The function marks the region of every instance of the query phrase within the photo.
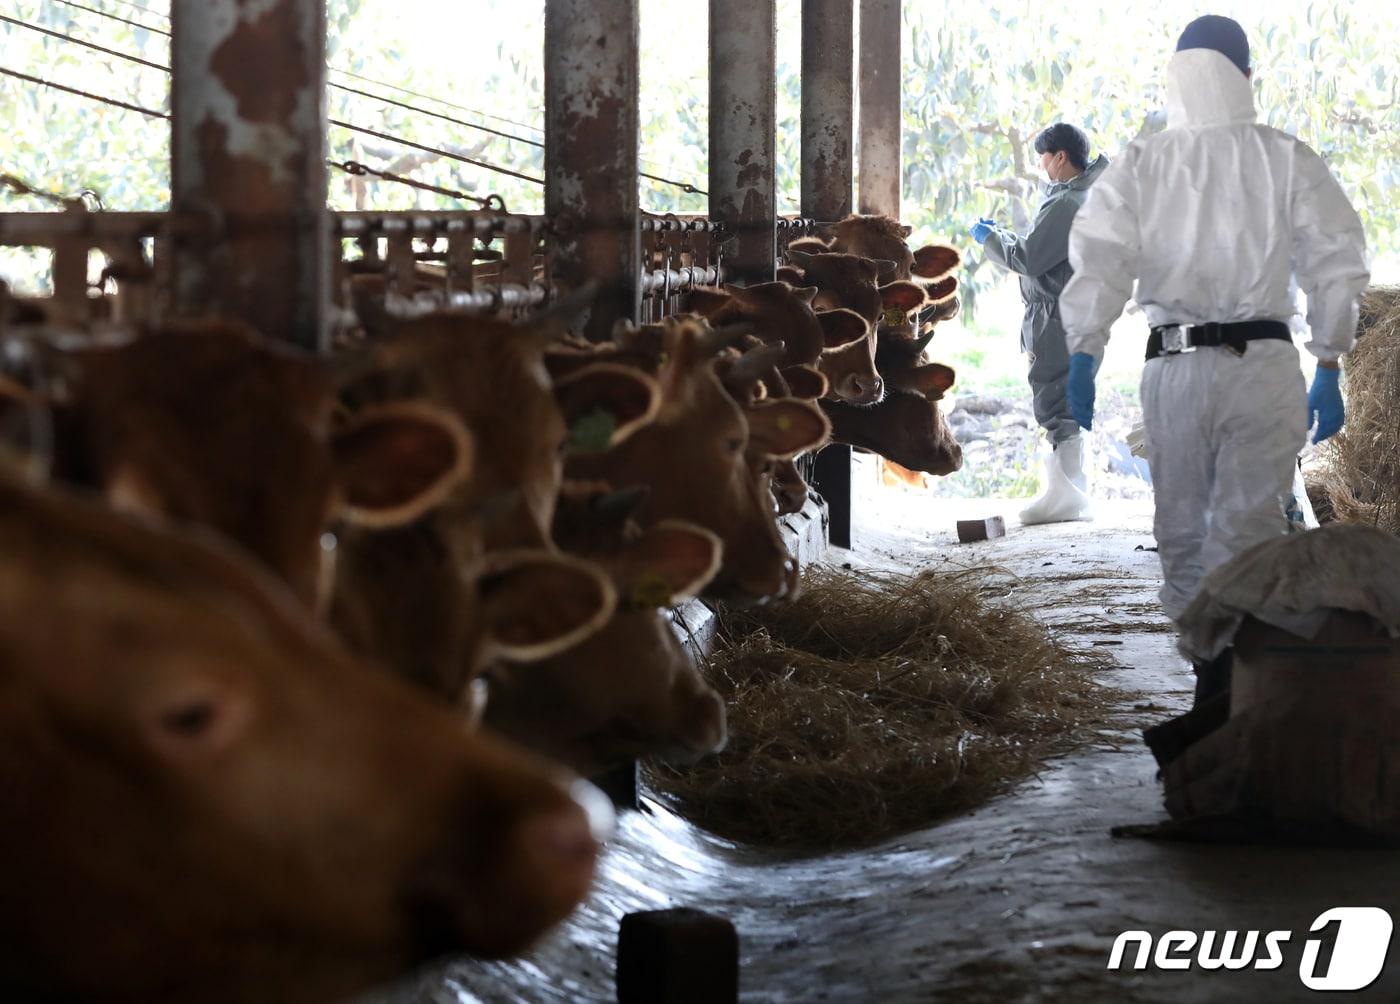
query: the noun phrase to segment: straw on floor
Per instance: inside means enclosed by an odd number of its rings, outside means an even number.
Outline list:
[[[1400,534],[1400,404],[1400,286],[1379,286],[1370,288],[1363,297],[1357,345],[1344,359],[1346,420],[1342,431],[1321,446],[1322,476],[1336,520],[1367,524]]]
[[[748,842],[812,850],[866,844],[976,805],[1034,773],[1039,764],[1091,737],[1117,695],[1093,679],[1107,663],[1102,655],[1067,648],[1029,614],[986,599],[979,574],[963,572],[885,577],[815,567],[807,573],[801,598],[781,607],[720,612],[726,642],[712,658],[706,676],[728,703],[730,740],[726,751],[690,767],[649,766],[650,783],[681,813],[717,834]]]

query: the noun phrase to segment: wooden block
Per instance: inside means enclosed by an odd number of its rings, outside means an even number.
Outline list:
[[[1004,537],[1006,533],[1004,517],[994,516],[979,520],[957,520],[957,530],[959,542],[965,543],[989,540]]]
[[[619,1004],[737,1004],[739,985],[739,950],[737,933],[729,920],[689,908],[638,912],[625,915],[621,920],[617,959],[617,988]]]
[[[640,810],[639,791],[639,763],[634,759],[618,767],[609,770],[589,780],[612,800],[615,808],[620,809]]]

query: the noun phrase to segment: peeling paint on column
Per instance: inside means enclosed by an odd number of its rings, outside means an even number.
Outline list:
[[[725,248],[725,263],[732,277],[743,283],[771,281],[775,273],[775,229],[776,215],[775,150],[776,0],[710,0],[710,151],[709,184],[711,217],[724,222],[736,236]]]
[[[860,0],[859,107],[859,207],[861,212],[900,217],[902,132],[901,16],[902,0]]]
[[[319,348],[327,309],[328,257],[324,88],[325,15],[322,0],[174,0],[172,7],[173,202],[177,209],[210,213],[218,227],[216,238],[179,247],[176,256],[176,296],[183,313],[218,314],[240,318],[268,336]]]
[[[845,217],[852,209],[854,101],[854,0],[802,0],[801,125],[802,154],[801,203],[803,215],[829,221]]]
[[[604,285],[586,328],[587,336],[597,341],[609,338],[616,319],[636,320],[639,312],[641,263],[638,178],[638,0],[545,0],[546,212],[556,224],[550,264],[554,275],[564,286],[574,286],[592,276]]]

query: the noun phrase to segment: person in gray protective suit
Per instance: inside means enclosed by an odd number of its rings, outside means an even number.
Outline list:
[[[1036,420],[1045,430],[1054,451],[1047,461],[1043,493],[1019,514],[1022,523],[1028,525],[1090,518],[1090,501],[1084,466],[1084,444],[1080,427],[1070,412],[1066,392],[1070,360],[1059,312],[1059,295],[1073,274],[1068,258],[1069,233],[1076,213],[1086,198],[1089,188],[1109,164],[1103,154],[1089,162],[1089,141],[1082,131],[1066,123],[1056,123],[1043,130],[1034,141],[1041,168],[1048,180],[1043,199],[1029,233],[1022,237],[984,218],[971,228],[974,238],[983,245],[987,257],[1019,275],[1025,313],[1022,329],[1022,349],[1029,357],[1028,377]]]

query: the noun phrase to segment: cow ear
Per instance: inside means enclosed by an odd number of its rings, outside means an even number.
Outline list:
[[[720,570],[723,548],[720,538],[709,530],[684,521],[665,520],[648,529],[639,538],[628,542],[617,556],[608,562],[621,591],[620,599],[630,610],[673,606],[682,601],[697,596]]]
[[[929,245],[914,251],[914,262],[912,273],[920,277],[932,279],[941,277],[961,265],[961,254],[954,248],[944,245]]]
[[[939,401],[955,383],[955,371],[944,364],[932,363],[909,369],[900,381],[903,385],[920,393],[931,401]]]
[[[733,297],[731,293],[722,289],[706,287],[697,287],[690,292],[687,304],[689,310],[707,317],[712,315],[732,303]]]
[[[959,287],[958,279],[954,276],[947,276],[933,283],[923,284],[923,290],[929,302],[935,304],[943,303],[955,296]]]
[[[901,225],[899,228],[902,236],[906,239],[912,235],[913,228],[908,225]]]
[[[938,303],[928,320],[932,326],[945,321],[950,320],[960,312],[960,300],[955,296]]]
[[[909,313],[923,305],[926,297],[924,288],[913,282],[900,280],[884,286],[879,290],[883,307],[888,311],[892,309]]]
[[[443,501],[453,489],[470,475],[474,459],[473,438],[454,413],[422,401],[404,401],[369,407],[355,414],[334,436],[331,446],[344,508],[342,515],[350,523],[371,527],[399,526],[412,522]]]
[[[593,363],[555,381],[554,392],[568,429],[568,450],[575,454],[602,452],[622,442],[634,432],[654,419],[660,407],[660,388],[656,381],[639,370],[616,363]]]
[[[868,336],[869,326],[863,317],[848,308],[839,308],[833,310],[817,312],[816,316],[822,327],[825,349],[833,349],[857,342]]]
[[[780,399],[758,403],[745,408],[745,414],[749,428],[749,452],[779,458],[790,458],[801,452],[812,450],[825,443],[831,432],[830,423],[820,408],[811,402],[792,399]]]
[[[812,304],[818,294],[819,290],[817,286],[814,285],[810,286],[800,286],[794,287],[793,292],[796,297],[809,305]]]
[[[814,367],[806,365],[798,365],[780,369],[780,374],[787,383],[791,394],[795,398],[815,400],[823,397],[829,392],[829,383],[827,377]]]
[[[802,285],[805,280],[802,270],[794,266],[786,265],[781,265],[776,272],[776,278],[778,281],[785,282],[793,287],[798,287]]]
[[[530,662],[554,656],[580,643],[603,627],[613,615],[617,602],[616,591],[606,574],[596,564],[574,557],[541,550],[492,552],[475,576],[479,602],[478,614],[487,656],[515,662]]]

